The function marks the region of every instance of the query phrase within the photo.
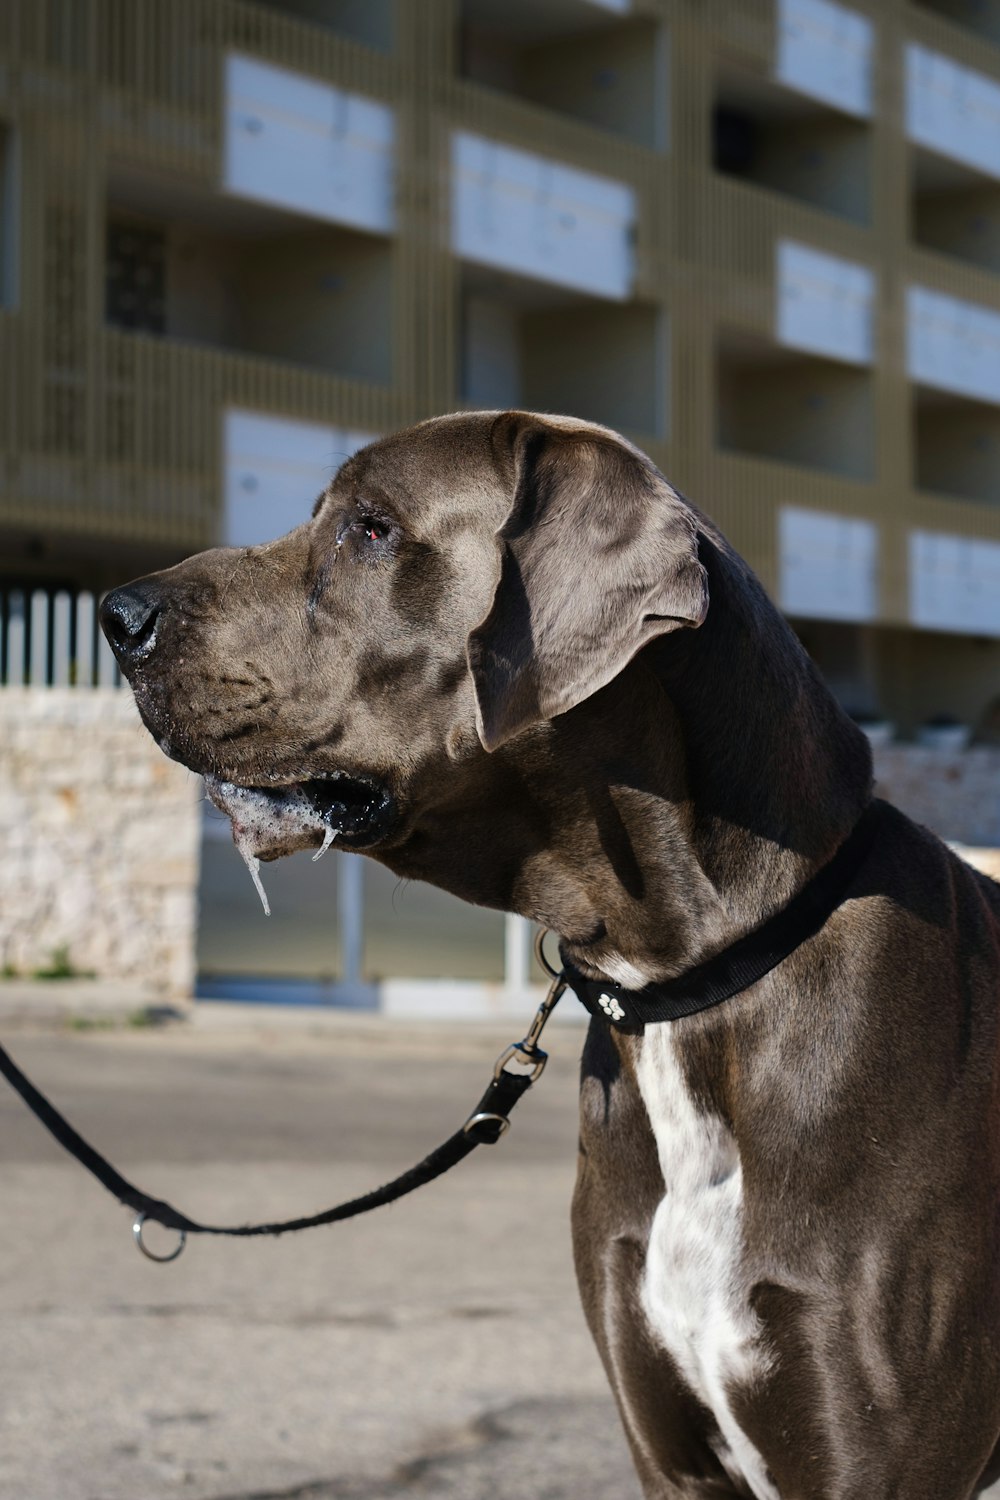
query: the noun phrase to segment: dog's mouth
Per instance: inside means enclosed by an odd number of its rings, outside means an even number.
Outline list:
[[[204,779],[211,801],[231,818],[235,834],[243,834],[255,856],[265,860],[332,841],[328,835],[353,848],[365,848],[379,841],[388,830],[396,806],[387,788],[373,778],[334,772],[328,776],[305,781],[267,786],[239,784],[208,774]]]
[[[210,774],[205,776],[205,786],[212,803],[230,818],[235,843],[249,869],[266,911],[270,911],[258,872],[259,862],[273,860],[306,848],[318,848],[317,859],[336,841],[356,850],[371,848],[385,837],[395,818],[397,804],[386,786],[373,778],[343,773],[333,773],[325,777],[291,783],[266,786],[238,784]]]

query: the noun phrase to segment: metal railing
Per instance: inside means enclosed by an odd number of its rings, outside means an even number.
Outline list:
[[[119,688],[123,683],[120,671],[98,621],[99,597],[85,591],[72,595],[68,591],[0,589],[0,686],[35,687]]]

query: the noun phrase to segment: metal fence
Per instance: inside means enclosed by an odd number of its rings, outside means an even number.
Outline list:
[[[39,687],[121,687],[123,678],[98,622],[99,597],[87,592],[40,590],[0,590],[0,685]]]

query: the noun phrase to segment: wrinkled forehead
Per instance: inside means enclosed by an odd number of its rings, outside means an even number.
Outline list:
[[[466,525],[473,521],[492,532],[502,526],[511,502],[509,484],[499,465],[491,439],[496,413],[469,413],[434,419],[394,434],[361,450],[342,466],[328,488],[326,506],[335,509],[338,500],[366,502],[389,509],[401,521],[420,533],[433,534],[461,519]]]

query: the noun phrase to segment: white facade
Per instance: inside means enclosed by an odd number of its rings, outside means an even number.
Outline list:
[[[941,155],[947,156],[996,178],[1000,178],[1000,85],[984,75],[962,66],[946,56],[914,43],[907,46],[906,99],[907,132],[911,140]]]
[[[779,605],[785,613],[801,618],[861,622],[875,621],[878,614],[878,528],[873,522],[785,505],[779,513]]]
[[[226,57],[225,96],[224,189],[233,194],[300,212],[307,216],[370,231],[389,232],[394,226],[394,112],[385,104],[237,54]]]
[[[221,545],[252,546],[273,539],[309,519],[313,503],[345,459],[373,439],[374,435],[268,416],[253,411],[230,409],[224,415],[224,507]]]
[[[917,530],[910,534],[910,619],[914,625],[937,630],[1000,638],[1000,543],[941,533]]]
[[[637,213],[636,194],[628,185],[572,168],[552,159],[515,149],[494,140],[465,132],[455,132],[452,143],[452,248],[457,255],[470,261],[621,301],[631,294],[634,276],[633,236]]]
[[[922,384],[1000,404],[1000,314],[988,308],[918,286],[908,288],[907,320],[908,330],[907,365],[909,376]]]
[[[873,25],[865,16],[828,0],[779,0],[775,68],[776,80],[795,90],[854,115],[867,118],[873,113],[872,76],[875,42]]]
[[[776,338],[784,345],[855,363],[870,364],[874,356],[873,320],[875,276],[869,268],[784,239],[776,246]]]

